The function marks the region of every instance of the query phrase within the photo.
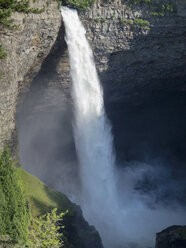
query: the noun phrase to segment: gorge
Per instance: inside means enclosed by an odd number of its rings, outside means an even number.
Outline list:
[[[105,247],[117,248],[122,247],[154,247],[155,241],[155,233],[171,225],[185,224],[185,159],[185,151],[186,145],[185,134],[186,110],[185,86],[186,72],[185,49],[186,43],[185,26],[186,14],[184,1],[180,0],[172,3],[176,9],[174,13],[166,11],[165,16],[153,16],[151,7],[142,4],[130,6],[127,1],[122,2],[116,1],[111,3],[98,1],[89,9],[77,11],[86,30],[86,35],[94,54],[96,66],[103,89],[105,110],[109,120],[112,125],[113,145],[116,156],[115,163],[112,159],[112,146],[107,149],[110,164],[114,164],[114,178],[108,185],[108,189],[116,187],[116,192],[107,200],[104,187],[100,186],[99,181],[95,181],[87,176],[82,178],[77,149],[83,142],[80,138],[74,142],[74,133],[72,125],[74,112],[71,96],[71,85],[67,46],[64,39],[65,31],[63,21],[61,26],[61,19],[59,10],[53,1],[46,7],[47,11],[40,17],[30,16],[22,23],[24,17],[17,16],[17,21],[21,23],[22,31],[18,31],[14,34],[8,34],[12,41],[5,43],[9,39],[7,34],[1,37],[9,50],[9,57],[2,64],[0,70],[8,76],[1,78],[1,102],[0,137],[1,147],[6,143],[13,144],[12,148],[17,143],[14,114],[16,109],[17,125],[21,164],[25,169],[39,177],[51,187],[68,195],[71,200],[81,205],[84,214],[89,223],[94,225],[100,233]],[[93,186],[96,199],[91,205],[91,199],[85,201],[85,209],[82,202],[82,188],[86,185],[84,189],[89,193]],[[106,137],[111,141],[110,133],[100,126],[99,133],[91,130],[92,139]],[[135,20],[139,18],[149,20],[150,26],[145,28],[125,20]],[[99,167],[94,173],[105,182],[109,169],[105,171]],[[90,101],[91,97],[88,93],[80,97],[88,109],[86,96]],[[87,131],[84,125],[81,137],[87,137]],[[90,164],[97,161],[91,154]],[[9,43],[16,44],[12,52]],[[83,76],[83,69],[79,69],[79,77]],[[86,147],[80,152],[84,158]],[[95,147],[91,147],[92,154]],[[87,165],[86,160],[81,163]],[[17,97],[19,102],[16,107]],[[108,205],[106,211],[104,205]],[[90,212],[86,212],[86,206]],[[105,217],[101,220],[100,215]],[[38,0],[39,5],[43,4]],[[93,104],[98,103],[93,100]],[[104,131],[100,132],[101,127]]]

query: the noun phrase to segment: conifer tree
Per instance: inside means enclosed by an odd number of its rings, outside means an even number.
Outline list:
[[[23,187],[16,173],[14,166],[14,161],[12,160],[11,153],[7,147],[0,155],[0,235],[8,235],[12,242],[15,243],[21,242],[26,243],[28,236],[29,212],[28,204],[24,192]]]

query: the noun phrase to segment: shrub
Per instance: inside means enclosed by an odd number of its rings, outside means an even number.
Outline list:
[[[0,0],[0,27],[4,28],[13,29],[17,26],[13,24],[14,20],[11,17],[13,12],[17,12],[30,13],[39,14],[41,13],[46,9],[42,8],[41,9],[35,8],[30,8],[29,0]],[[0,45],[0,59],[2,59],[6,57],[7,55],[7,53],[3,51],[2,45]]]
[[[104,18],[91,18],[90,20],[97,22],[106,22],[106,19]]]
[[[149,0],[127,0],[125,1],[129,2],[129,6],[137,5],[142,4],[146,4],[151,5],[151,2],[153,1]]]
[[[7,57],[7,54],[4,50],[1,44],[0,46],[0,59],[3,59]]]
[[[57,209],[55,208],[50,212],[45,215],[43,215],[39,217],[32,218],[31,223],[29,229],[29,244],[31,247],[50,248],[55,248],[62,247],[63,245],[63,239],[62,241],[63,234],[59,232],[64,226],[60,225],[63,219],[64,213],[57,214]]]
[[[174,6],[172,4],[166,3],[165,4],[157,5],[156,4],[155,11],[150,13],[152,14],[150,15],[155,16],[165,16],[167,12],[168,13],[172,13],[175,12]]]
[[[28,226],[30,217],[29,212],[28,203],[25,196],[23,186],[21,182],[16,173],[14,166],[14,161],[12,160],[11,153],[7,147],[0,155],[0,224],[1,222],[0,229],[0,235],[8,235],[13,243],[23,242],[24,244],[27,240],[28,236]]]
[[[120,23],[125,26],[132,24],[133,24],[133,20],[129,19],[122,19],[121,18]]]
[[[78,9],[84,10],[91,6],[95,1],[96,0],[67,0],[63,3],[66,5],[73,8]]]
[[[135,20],[134,18],[134,24],[144,29],[148,29],[150,25],[150,22],[146,20],[140,18],[136,18]]]
[[[149,21],[139,18],[137,18],[133,20],[131,19],[122,19],[121,18],[120,23],[125,26],[131,25],[135,25],[141,28],[145,29],[149,29],[150,23]]]

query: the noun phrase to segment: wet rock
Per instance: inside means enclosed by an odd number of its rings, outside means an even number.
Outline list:
[[[185,248],[186,246],[186,226],[178,226],[174,225],[176,226],[172,226],[165,229],[159,233],[157,233],[156,238],[156,247],[154,248]]]

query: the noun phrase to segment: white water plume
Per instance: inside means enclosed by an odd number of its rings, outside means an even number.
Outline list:
[[[61,8],[66,30],[66,41],[68,46],[71,70],[71,75],[73,83],[73,90],[72,94],[74,103],[74,109],[75,121],[74,128],[75,142],[80,165],[80,173],[82,185],[81,200],[81,205],[85,216],[92,224],[103,223],[99,226],[104,226],[104,219],[106,217],[109,208],[111,216],[113,211],[113,197],[115,194],[114,165],[115,161],[112,144],[112,137],[110,125],[106,117],[104,109],[102,88],[99,81],[94,62],[92,52],[85,35],[85,30],[79,19],[76,11],[65,8]],[[97,227],[99,231],[101,229]]]
[[[92,52],[85,35],[86,33],[84,28],[80,21],[76,11],[64,7],[61,9],[66,31],[66,40],[68,47],[73,85],[72,95],[74,103],[74,133],[76,148],[79,160],[81,184],[82,187],[79,201],[85,217],[89,223],[95,225],[96,229],[100,232],[105,248],[110,248],[139,247],[135,244],[138,244],[144,248],[153,244],[155,233],[172,224],[179,224],[185,222],[183,218],[184,214],[180,209],[180,214],[163,207],[156,209],[148,208],[144,203],[142,198],[134,192],[135,184],[144,173],[153,171],[150,166],[142,165],[137,167],[133,166],[127,170],[119,171],[120,175],[116,177],[115,166],[115,157],[113,151],[111,128],[105,114],[102,88],[99,81],[95,66]],[[122,190],[119,192],[116,188],[116,183],[120,176],[121,180]]]

